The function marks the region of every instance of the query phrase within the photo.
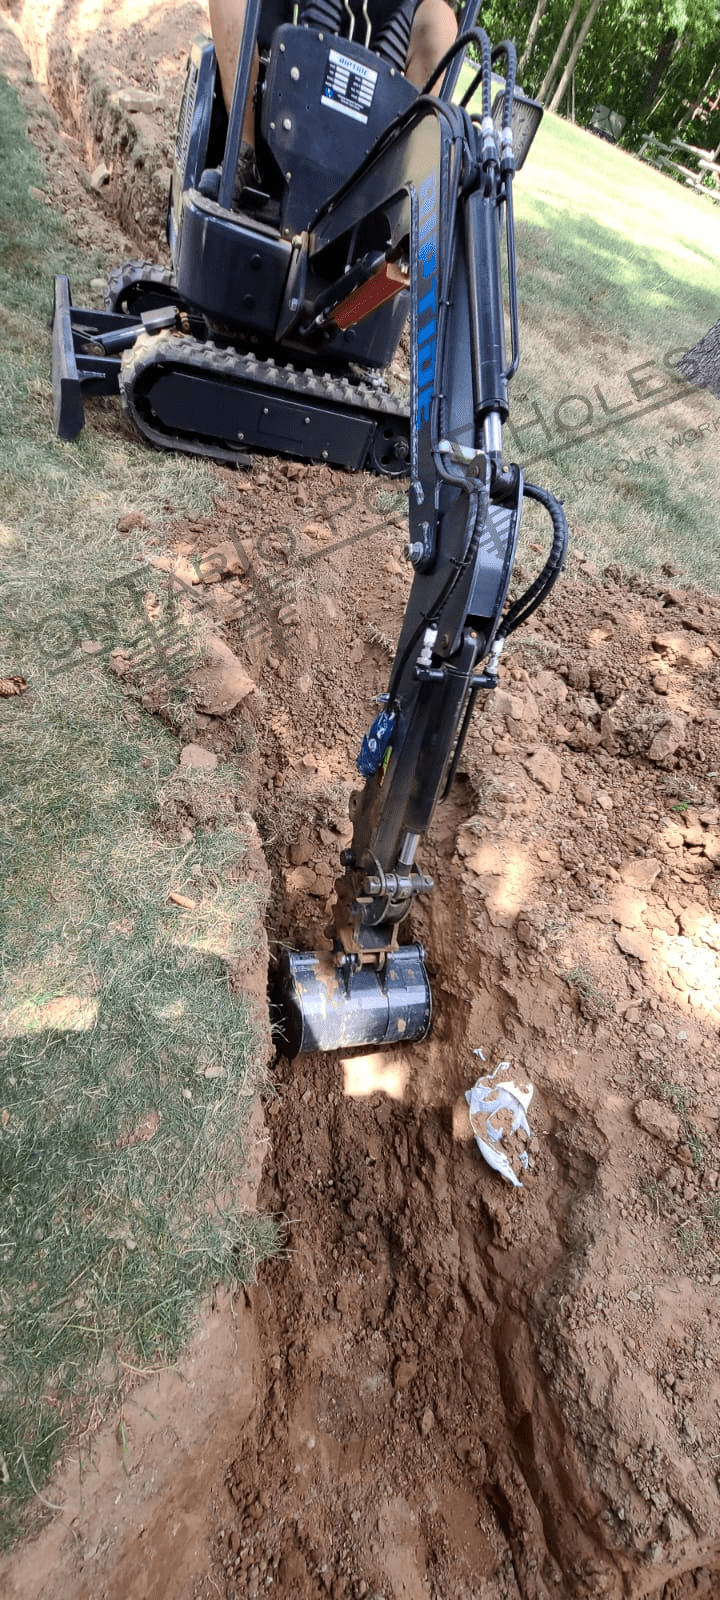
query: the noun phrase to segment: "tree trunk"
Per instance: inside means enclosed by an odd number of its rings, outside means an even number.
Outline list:
[[[524,49],[518,63],[517,73],[519,78],[530,58],[539,26],[548,4],[550,0],[538,0],[528,32]]]
[[[574,72],[578,59],[593,20],[603,0],[591,0],[590,7],[574,44],[569,58],[557,89],[549,105],[550,110],[556,110],[562,99],[571,77]]]
[[[650,123],[658,111],[670,88],[673,74],[678,55],[687,42],[687,36],[683,35],[675,41],[673,48],[670,62],[667,68],[660,92],[650,108],[646,120]]]
[[[702,108],[714,77],[718,69],[716,65],[714,64],[704,85],[699,98],[680,121],[678,125],[678,133],[686,127],[694,120]]]
[[[549,68],[537,95],[537,99],[544,102],[561,64],[566,47],[584,0],[575,0],[572,9]]]
[[[678,42],[676,35],[672,29],[666,34],[659,48],[656,60],[646,86],[638,114],[639,118],[644,118],[653,105],[660,83]]]

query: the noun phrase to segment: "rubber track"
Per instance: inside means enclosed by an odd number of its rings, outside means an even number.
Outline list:
[[[124,262],[109,273],[104,294],[105,310],[115,311],[124,290],[135,285],[146,284],[151,287],[159,289],[167,287],[170,291],[175,288],[174,276],[172,272],[150,261],[128,261]]]
[[[168,330],[154,335],[141,332],[132,348],[123,353],[119,381],[123,403],[138,430],[158,448],[172,448],[226,462],[248,461],[247,450],[254,446],[234,448],[199,438],[177,437],[152,424],[142,413],[135,399],[139,383],[155,368],[171,367],[198,374],[215,374],[243,385],[285,392],[289,398],[304,396],[340,410],[361,411],[379,423],[384,416],[394,420],[409,419],[409,408],[385,393],[381,395],[368,384],[332,374],[298,370],[291,365],[279,366],[271,359],[261,361],[252,354],[244,354]]]

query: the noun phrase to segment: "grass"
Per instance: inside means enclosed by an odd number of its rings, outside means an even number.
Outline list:
[[[678,1234],[678,1247],[681,1254],[686,1257],[694,1255],[704,1242],[704,1231],[702,1224],[694,1222],[680,1227]]]
[[[718,489],[716,428],[720,422],[717,398],[678,382],[671,365],[716,321],[720,296],[720,218],[712,206],[630,156],[557,119],[547,116],[517,186],[521,308],[525,324],[524,363],[515,385],[513,417],[520,457],[565,500],[573,534],[592,558],[655,571],[669,560],[691,579],[714,590],[720,588],[720,544],[713,510]]]
[[[716,591],[720,588],[720,544],[716,520],[720,402],[707,392],[679,382],[671,367],[717,321],[720,305],[720,209],[632,156],[547,112],[515,187],[522,360],[511,390],[511,420],[506,447],[534,478],[564,498],[574,543],[602,566],[613,559],[630,568],[655,572],[669,560],[689,579]]]
[[[579,1006],[583,1015],[590,1020],[594,1020],[614,1010],[613,1003],[598,987],[591,972],[583,966],[575,966],[561,973],[565,980],[577,993]]]
[[[131,648],[150,674],[172,665],[177,699],[182,700],[181,674],[201,646],[180,608],[151,595],[146,566],[136,563],[179,517],[211,512],[214,476],[203,464],[155,456],[133,440],[118,417],[112,432],[90,426],[71,447],[53,437],[49,373],[49,317],[53,271],[70,270],[79,302],[103,263],[77,259],[67,231],[30,189],[43,183],[43,170],[25,135],[23,112],[13,91],[0,77],[0,137],[5,155],[0,209],[1,399],[0,676],[21,674],[28,692],[0,702],[0,899],[2,910],[0,1029],[0,1546],[17,1536],[27,1501],[39,1492],[69,1437],[105,1412],[134,1371],[175,1359],[205,1291],[215,1281],[246,1281],[276,1241],[272,1222],[242,1214],[232,1198],[242,1163],[242,1132],[260,1081],[258,1039],[245,1000],[230,997],[228,958],[239,959],[254,935],[258,909],[241,877],[246,835],[233,772],[179,773],[177,739],[124,694],[108,663],[112,648]],[[145,526],[123,541],[117,536],[118,515],[141,506]],[[191,822],[191,842],[179,843],[178,819]],[[168,902],[178,892],[191,906]]]
[[[663,1081],[661,1087],[664,1098],[670,1102],[681,1121],[686,1142],[691,1153],[694,1167],[698,1168],[702,1167],[704,1159],[704,1150],[700,1134],[692,1122],[687,1090]]]
[[[681,1207],[679,1201],[663,1179],[647,1173],[639,1179],[639,1190],[646,1200],[655,1221],[665,1223],[681,1257],[687,1259],[696,1257],[698,1266],[702,1264],[706,1270],[714,1268],[720,1222],[720,1200],[717,1196],[710,1199],[701,1194],[692,1215],[686,1216],[678,1222],[676,1213]]]

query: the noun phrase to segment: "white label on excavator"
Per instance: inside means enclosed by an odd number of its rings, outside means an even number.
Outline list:
[[[366,125],[372,104],[378,74],[363,63],[330,49],[320,103]]]

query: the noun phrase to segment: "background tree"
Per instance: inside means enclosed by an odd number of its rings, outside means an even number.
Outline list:
[[[538,28],[550,0],[538,0],[525,40],[523,49],[518,61],[518,74],[522,73],[532,53]]]
[[[554,52],[553,57],[537,92],[537,96],[544,104],[555,80],[558,72],[561,68],[567,46],[585,0],[574,0],[569,16]]]
[[[567,68],[592,4],[589,0],[548,0],[542,11],[534,0],[491,0],[482,7],[482,22],[493,38],[514,37],[523,61],[522,87],[546,101],[549,95],[556,104],[563,75],[569,84],[574,71],[576,120],[587,126],[596,105],[603,104],[627,119],[622,144],[636,150],[650,132],[666,142],[678,136],[713,152],[720,144],[720,0],[642,0],[601,0],[567,77]]]
[[[572,47],[557,88],[550,103],[550,110],[558,110],[575,69],[582,49],[599,7],[603,4],[605,0],[592,0]]]

